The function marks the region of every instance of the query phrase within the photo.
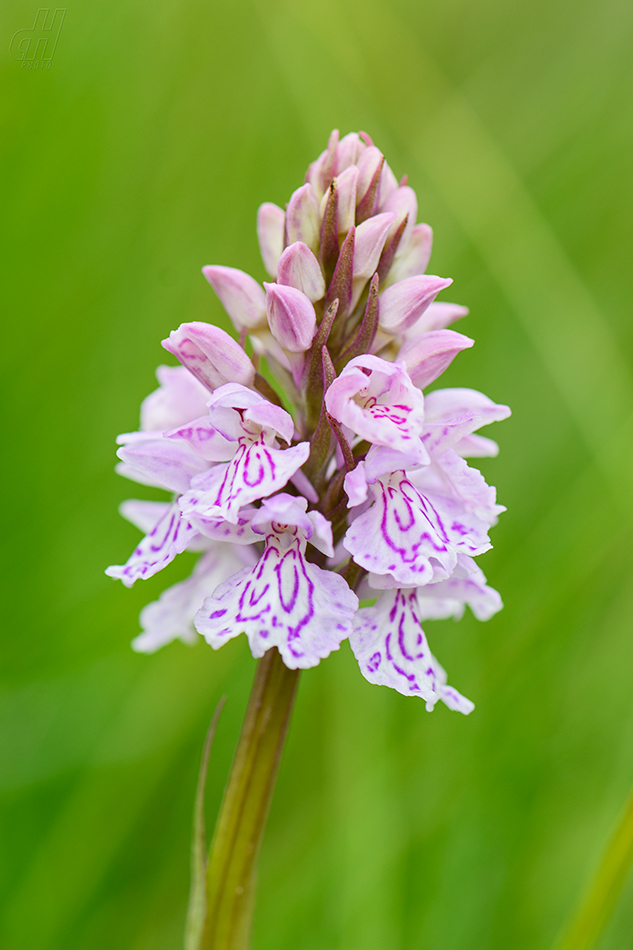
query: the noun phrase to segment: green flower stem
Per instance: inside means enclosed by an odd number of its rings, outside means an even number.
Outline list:
[[[299,677],[299,670],[290,670],[285,666],[277,649],[273,648],[259,661],[237,750],[220,811],[207,865],[206,917],[199,950],[248,950],[254,904],[255,866],[266,822]]]
[[[568,928],[556,946],[556,950],[590,950],[600,935],[615,905],[633,860],[633,793],[629,800],[619,823],[607,847],[595,877],[579,906]]]

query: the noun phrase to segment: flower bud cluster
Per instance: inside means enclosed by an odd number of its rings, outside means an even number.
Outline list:
[[[503,605],[473,559],[490,548],[488,532],[503,508],[496,504],[495,491],[464,459],[497,454],[497,444],[477,434],[480,427],[509,415],[509,409],[470,389],[445,388],[423,393],[473,340],[447,327],[468,313],[464,307],[435,299],[452,281],[426,273],[433,241],[430,226],[416,223],[418,199],[404,179],[399,182],[368,135],[352,133],[341,139],[336,131],[284,209],[267,202],[259,208],[256,231],[268,280],[262,284],[238,269],[217,265],[202,268],[233,324],[240,342],[218,327],[202,322],[183,323],[162,345],[179,360],[180,367],[158,367],[159,388],[142,404],[140,431],[119,436],[119,471],[128,478],[172,492],[170,502],[127,501],[121,513],[146,533],[127,563],[107,570],[128,585],[157,573],[184,549],[202,552],[193,574],[143,610],[135,649],[149,653],[176,637],[192,642],[199,632],[214,649],[245,631],[255,657],[276,646],[289,668],[311,668],[348,638],[366,679],[424,699],[429,710],[439,701],[466,714],[474,705],[447,684],[445,673],[430,651],[422,621],[462,615],[467,604],[479,620],[491,617]]]

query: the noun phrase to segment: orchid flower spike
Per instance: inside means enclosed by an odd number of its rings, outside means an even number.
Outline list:
[[[106,569],[129,586],[160,571],[185,549],[200,555],[191,577],[167,589],[141,612],[141,634],[132,642],[135,650],[149,653],[177,638],[191,644],[202,637],[214,650],[244,632],[255,658],[275,647],[290,670],[314,667],[348,639],[366,680],[423,699],[429,711],[440,701],[451,709],[470,714],[474,704],[447,683],[447,676],[430,649],[422,624],[428,619],[459,618],[467,605],[479,620],[489,620],[503,605],[475,561],[491,547],[489,534],[502,510],[494,490],[465,459],[497,455],[498,445],[478,432],[484,426],[507,417],[511,411],[471,388],[441,388],[437,379],[474,340],[447,327],[469,313],[463,306],[436,299],[452,280],[427,273],[433,240],[430,225],[416,222],[418,204],[414,189],[398,179],[366,133],[335,133],[283,208],[266,201],[257,212],[257,235],[267,279],[264,284],[236,268],[209,264],[202,270],[236,329],[236,336],[200,320],[179,325],[162,344],[181,364],[157,369],[159,387],[142,402],[140,430],[119,436],[119,472],[127,478],[171,493],[165,501],[129,500],[120,512],[145,535],[125,564]]]

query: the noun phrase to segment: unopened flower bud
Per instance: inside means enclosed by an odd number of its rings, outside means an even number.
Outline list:
[[[252,386],[255,378],[255,370],[251,361],[240,345],[222,329],[206,323],[196,321],[182,324],[177,330],[171,332],[170,337],[162,342],[163,347],[170,352],[208,389],[213,390],[228,382],[236,382],[246,386]]]
[[[442,374],[461,350],[472,347],[475,341],[455,331],[447,330],[438,330],[424,334],[417,339],[405,343],[398,353],[397,360],[404,360],[408,373],[415,385],[422,389],[429,385]]]
[[[388,234],[386,244],[390,241],[405,218],[408,217],[407,224],[401,240],[401,244],[406,244],[409,235],[413,229],[417,215],[417,199],[414,190],[408,186],[403,186],[395,189],[381,205],[381,212],[395,212],[397,217]]]
[[[339,177],[343,171],[356,164],[360,155],[366,148],[365,144],[361,142],[358,133],[349,133],[340,140],[337,147],[336,158],[336,173]]]
[[[356,195],[359,172],[357,166],[351,165],[338,176],[335,183],[338,197],[337,214],[338,235],[346,234],[355,222]]]
[[[280,257],[277,274],[278,284],[293,287],[301,291],[314,303],[325,295],[326,287],[320,265],[311,250],[302,242],[296,242],[287,247]]]
[[[294,287],[271,283],[265,283],[268,321],[272,335],[283,348],[291,353],[301,353],[308,350],[316,331],[316,315],[312,303],[304,293]]]
[[[389,165],[385,161],[382,167],[378,190],[378,206],[380,210],[388,210],[383,207],[385,202],[389,199],[393,192],[397,190],[399,186],[396,178]]]
[[[376,270],[385,242],[388,233],[397,216],[394,212],[387,212],[370,217],[356,228],[354,255],[354,278],[360,278],[369,279]]]
[[[385,332],[395,335],[403,332],[417,320],[441,290],[447,287],[452,283],[452,279],[446,279],[432,275],[420,275],[405,279],[387,288],[382,294],[380,300],[380,326]]]
[[[370,146],[363,152],[358,161],[359,175],[357,189],[357,205],[361,204],[377,175],[380,175],[384,160],[384,156],[376,146]]]
[[[320,227],[319,204],[311,185],[305,184],[294,192],[289,201],[286,212],[286,240],[288,244],[300,241],[304,243],[314,252],[318,251]]]
[[[264,292],[261,286],[254,278],[238,269],[224,266],[209,265],[202,268],[202,272],[213,288],[238,331],[244,328],[253,329],[265,324],[266,314],[266,300]]]
[[[395,258],[388,277],[388,282],[392,284],[410,277],[420,275],[425,273],[431,255],[433,236],[432,228],[428,225],[423,223],[417,225],[407,232],[406,240],[402,241]]]
[[[277,266],[283,250],[285,219],[285,212],[275,204],[268,202],[261,204],[257,214],[257,234],[262,258],[267,271],[274,278],[277,274]]]

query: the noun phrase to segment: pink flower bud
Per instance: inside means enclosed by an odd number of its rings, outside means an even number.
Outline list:
[[[340,140],[337,147],[336,158],[336,173],[339,177],[343,171],[356,164],[359,157],[366,147],[361,141],[358,133],[350,133]]]
[[[395,212],[397,217],[388,234],[386,241],[387,244],[391,239],[404,219],[408,216],[408,221],[401,240],[401,244],[406,244],[409,236],[414,227],[417,215],[417,199],[414,190],[406,185],[395,189],[381,205],[381,212]]]
[[[385,160],[381,173],[378,192],[378,207],[382,210],[388,210],[382,207],[382,206],[390,197],[393,192],[397,190],[398,186],[398,182],[393,172]]]
[[[385,242],[388,233],[397,216],[394,212],[386,212],[367,219],[356,228],[354,255],[354,278],[360,278],[369,279],[376,270]]]
[[[422,389],[429,385],[441,375],[460,351],[473,346],[473,340],[459,333],[449,330],[438,330],[424,334],[416,340],[409,341],[400,349],[397,359],[404,360],[408,373],[415,385]]]
[[[251,361],[240,345],[223,330],[207,323],[196,321],[182,324],[177,330],[171,332],[170,337],[162,342],[162,346],[171,353],[204,385],[211,391],[228,382],[236,382],[246,386],[252,386],[255,378],[255,370]]]
[[[291,353],[301,353],[308,350],[316,331],[316,315],[313,305],[303,292],[293,287],[270,283],[265,283],[268,320],[272,335],[283,348]]]
[[[283,248],[285,220],[285,212],[275,204],[267,202],[260,206],[257,215],[257,234],[262,258],[267,271],[274,278],[277,274],[277,267]]]
[[[265,324],[266,312],[266,299],[263,289],[254,278],[238,269],[223,266],[209,265],[202,268],[202,272],[213,288],[231,319],[238,330],[245,328],[252,329]]]
[[[371,185],[375,175],[378,173],[385,158],[377,147],[370,146],[363,152],[358,161],[359,174],[357,188],[357,205],[361,203]]]
[[[402,333],[416,321],[441,290],[447,287],[452,283],[452,279],[445,279],[431,275],[420,275],[405,279],[387,288],[380,297],[379,322],[381,329],[393,335]]]
[[[289,201],[286,212],[286,243],[290,244],[299,241],[304,242],[314,253],[318,250],[320,226],[319,204],[315,194],[310,184],[305,184],[294,192]]]
[[[328,157],[327,149],[321,153],[317,159],[310,164],[306,174],[306,182],[311,186],[318,201],[320,201],[323,195],[325,190],[323,186],[323,167]]]
[[[336,178],[336,187],[338,199],[337,212],[338,217],[337,226],[339,235],[346,234],[355,222],[356,197],[357,183],[359,172],[357,166],[351,165]]]
[[[432,230],[428,224],[415,225],[402,242],[397,253],[388,278],[388,283],[395,283],[409,277],[423,274],[426,270],[431,255],[433,235]]]
[[[303,242],[296,242],[286,248],[279,261],[277,276],[279,284],[293,287],[301,291],[314,303],[325,295],[326,287],[320,265],[311,250]]]

